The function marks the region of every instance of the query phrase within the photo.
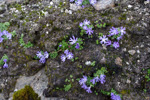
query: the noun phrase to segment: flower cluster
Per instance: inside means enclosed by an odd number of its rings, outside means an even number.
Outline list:
[[[87,33],[85,34],[92,35],[94,31],[91,29],[93,28],[91,24],[90,26],[90,20],[89,22],[86,18],[84,21],[79,24],[79,26]]]
[[[93,83],[91,84],[95,84],[97,82],[101,82],[101,84],[104,84],[105,82],[105,78],[106,76],[102,74],[101,73],[100,77],[96,76],[98,77],[95,77],[91,80],[89,81]]]
[[[7,59],[5,59],[3,60],[5,64],[4,63],[3,68],[8,68],[8,64],[6,63],[7,61]]]
[[[100,39],[100,43],[103,44],[107,45],[105,46],[109,46],[109,45],[115,48],[115,49],[119,47],[119,39],[120,41],[125,33],[126,35],[126,31],[124,30],[127,30],[123,27],[117,28],[112,27],[109,32],[109,35],[105,36],[107,35],[104,35],[99,38]]]
[[[91,93],[92,93],[91,88],[92,86],[93,88],[95,84],[96,85],[97,82],[101,82],[101,84],[104,84],[105,82],[105,77],[107,77],[103,74],[107,72],[107,71],[103,66],[101,69],[97,71],[94,75],[94,78],[89,77],[85,76],[82,76],[84,77],[79,80],[79,84],[80,84],[82,88],[86,90],[86,92]],[[88,84],[89,86],[90,87],[87,86]]]
[[[61,55],[61,58],[62,62],[65,62],[66,58],[69,59],[73,59],[73,55],[70,51],[69,53],[69,50],[65,50],[64,52],[65,53]],[[64,54],[65,54],[65,55],[64,56]]]
[[[0,30],[0,44],[4,39],[4,37],[8,37],[6,38],[10,39],[12,38],[12,34],[11,33],[7,33],[9,32],[5,30],[2,32]]]
[[[111,99],[114,100],[121,100],[121,97],[120,96],[113,93],[111,93]]]
[[[87,87],[89,86],[86,85],[87,79],[88,81],[87,76],[82,76],[84,77],[79,80],[79,84],[80,84],[82,88],[86,90],[86,92],[91,93],[92,93],[91,88],[91,86]]]
[[[78,38],[75,38],[73,35],[72,38],[70,36],[70,40],[69,40],[71,45],[76,44],[75,48],[77,49],[81,48],[80,47],[79,43],[75,43],[78,41]]]
[[[74,2],[77,3],[75,4],[79,6],[82,5],[89,4],[89,2],[92,6],[93,5],[98,2],[96,1],[98,0],[70,0],[70,2]]]
[[[47,51],[43,52],[45,53],[43,55],[41,51],[38,51],[36,55],[39,59],[40,58],[39,62],[41,63],[45,63],[47,57],[48,59],[49,55]]]

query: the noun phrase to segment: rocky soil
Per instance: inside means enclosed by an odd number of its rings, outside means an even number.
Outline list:
[[[113,2],[113,3],[102,6],[102,3],[95,5],[88,5],[84,8],[77,6],[73,3],[69,3],[69,0],[0,0],[0,23],[10,22],[9,32],[16,31],[16,36],[10,40],[4,41],[0,44],[0,60],[5,53],[9,57],[8,68],[4,68],[0,65],[0,100],[12,100],[13,91],[14,92],[22,88],[26,85],[31,85],[35,92],[39,94],[43,100],[111,100],[110,96],[105,95],[100,92],[100,90],[110,91],[112,88],[122,95],[122,100],[148,100],[150,97],[150,81],[148,82],[146,81],[145,76],[150,68],[150,3],[145,0],[107,0]],[[54,59],[48,58],[45,64],[41,64],[38,60],[34,58],[38,50],[39,51],[43,51],[54,52],[58,46],[58,43],[68,36],[67,41],[73,35],[77,37],[82,37],[84,41],[83,49],[78,51],[73,51],[75,57],[79,58],[73,62],[68,60],[64,62],[61,61],[60,57],[63,52],[59,52],[57,57]],[[121,46],[117,49],[96,44],[95,40],[98,33],[102,32],[103,34],[107,34],[109,30],[112,26],[115,27],[119,27],[123,26],[126,27],[126,33],[125,37],[121,41]],[[90,94],[83,90],[76,79],[82,78],[82,75],[87,75],[91,76],[95,73],[97,69],[100,69],[102,67],[107,68],[108,72],[106,75],[106,82],[104,85],[98,84],[91,91],[98,91],[98,96],[94,92]],[[80,32],[79,23],[84,21],[86,19],[90,20],[93,25],[96,20],[101,19],[107,24],[105,28],[99,29],[94,27],[94,37],[89,39],[87,36],[80,36]],[[73,85],[69,91],[63,91],[64,85],[69,84],[64,80],[70,78],[69,75],[72,75],[75,81],[71,83]],[[29,41],[35,45],[29,48],[25,48],[20,45],[19,41],[21,34],[25,34],[23,38],[25,43]],[[96,61],[95,66],[89,66],[85,65],[85,61]],[[102,0],[98,1],[102,2]]]

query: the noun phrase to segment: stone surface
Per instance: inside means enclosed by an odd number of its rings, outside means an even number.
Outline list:
[[[118,56],[115,60],[115,63],[118,65],[122,66],[122,59],[119,57]]]
[[[82,7],[75,4],[70,3],[70,9],[74,11],[76,11],[80,9],[82,9]]]
[[[28,77],[24,76],[22,76],[18,79],[17,80],[16,86],[15,87],[15,91],[16,89],[19,90],[23,88],[24,88],[25,85],[30,85],[34,90],[42,99],[43,100],[50,100],[52,99],[47,99],[41,94],[43,94],[43,90],[47,87],[48,83],[48,79],[46,75],[44,73],[44,69],[38,72],[38,73],[33,76]]]
[[[4,95],[0,93],[0,100],[5,100],[4,96],[2,96]]]
[[[134,55],[136,51],[134,50],[129,50],[128,53],[132,55]]]
[[[114,5],[114,0],[101,0],[99,1],[95,4],[93,6],[96,10],[100,10],[105,9],[109,7],[114,7],[115,3]]]

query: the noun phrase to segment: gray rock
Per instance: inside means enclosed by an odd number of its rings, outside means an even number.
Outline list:
[[[132,55],[134,55],[136,51],[134,50],[129,50],[128,53]]]
[[[4,96],[2,96],[4,95],[0,93],[0,100],[5,100]]]
[[[150,48],[147,48],[148,53],[150,53]]]
[[[70,3],[70,9],[74,11],[76,11],[80,9],[82,9],[82,7],[75,4]]]
[[[33,76],[28,77],[24,76],[21,76],[18,80],[17,78],[17,82],[15,88],[15,89],[19,90],[23,88],[24,88],[25,85],[30,85],[39,96],[41,96],[41,100],[50,100],[52,99],[47,99],[41,94],[43,94],[43,90],[46,88],[47,88],[48,83],[48,79],[44,72],[44,69],[42,69],[42,70],[38,72],[38,73]],[[11,95],[10,96],[11,98]]]
[[[101,0],[99,1],[95,4],[93,5],[96,10],[100,10],[105,9],[109,7],[113,7],[114,5],[114,0]]]
[[[122,59],[119,57],[118,56],[115,60],[115,63],[118,65],[122,66]]]

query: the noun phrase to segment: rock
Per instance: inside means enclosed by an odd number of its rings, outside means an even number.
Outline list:
[[[55,46],[57,46],[57,42],[49,40],[48,40],[44,42],[46,50],[50,52],[55,50]]]
[[[104,56],[100,61],[100,63],[106,63],[106,58]]]
[[[134,50],[129,50],[128,53],[132,55],[134,55],[136,51]]]
[[[45,74],[44,72],[45,72],[43,68],[42,70],[38,72],[38,73],[33,76],[28,77],[24,76],[22,76],[18,79],[17,80],[15,88],[16,91],[16,89],[19,90],[23,88],[24,88],[25,85],[30,85],[34,90],[41,98],[41,100],[50,100],[52,99],[47,99],[41,94],[43,94],[43,90],[47,87],[48,82],[48,78]],[[11,98],[11,95],[10,96]]]
[[[93,6],[96,10],[100,10],[105,9],[109,7],[114,7],[115,6],[114,1],[115,0],[101,0],[99,1],[95,4]]]
[[[76,11],[80,9],[82,9],[82,7],[75,4],[71,4],[70,2],[70,9],[74,11]]]
[[[133,6],[132,5],[128,5],[128,8],[132,8]]]
[[[122,59],[119,57],[118,56],[115,60],[115,63],[118,65],[122,66]]]
[[[5,100],[4,96],[2,96],[4,95],[0,93],[0,100]]]
[[[5,0],[7,4],[9,4],[17,2],[17,3],[23,1],[21,0]]]
[[[33,75],[39,71],[41,69],[42,65],[38,60],[33,60],[28,62],[27,63],[27,71],[29,75]]]
[[[148,53],[150,53],[150,48],[147,48]]]
[[[85,64],[86,65],[88,66],[91,65],[91,61],[86,61]]]

